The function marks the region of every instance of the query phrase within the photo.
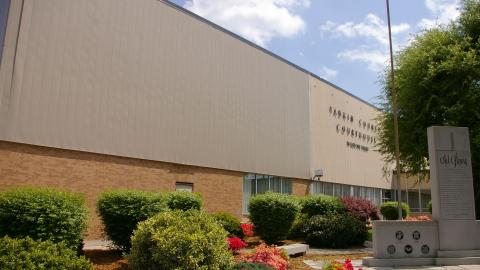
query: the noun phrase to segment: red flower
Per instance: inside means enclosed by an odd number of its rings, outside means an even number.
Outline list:
[[[239,238],[237,237],[231,237],[227,239],[229,245],[229,249],[233,251],[235,251],[246,247],[247,245],[246,243]]]
[[[242,230],[244,235],[248,237],[252,237],[254,234],[254,225],[250,223],[242,223],[241,226]]]
[[[246,254],[242,255],[240,258],[241,261],[251,262],[258,263],[262,263],[272,267],[277,270],[286,270],[288,266],[288,255],[282,250],[275,247],[274,246],[270,247],[265,244],[260,244],[262,245],[257,246],[253,252]]]

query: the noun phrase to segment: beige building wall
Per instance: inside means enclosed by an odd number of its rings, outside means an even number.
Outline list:
[[[376,108],[314,77],[310,77],[311,141],[311,166],[312,172],[317,169],[324,169],[324,176],[320,179],[324,181],[352,185],[390,189],[391,185],[390,178],[384,177],[382,169],[384,165],[381,155],[375,150],[375,129],[376,123],[375,119],[379,112]]]
[[[60,190],[79,192],[85,196],[90,215],[87,239],[100,239],[102,232],[101,222],[96,214],[96,202],[100,193],[108,189],[123,189],[127,188],[151,191],[174,191],[176,182],[186,182],[193,183],[193,190],[201,194],[205,203],[204,207],[207,212],[226,211],[241,217],[243,180],[243,173],[237,172],[160,162],[66,150],[0,141],[0,191],[21,186],[33,186],[50,187]]]
[[[308,75],[248,43],[243,42],[219,29],[161,1],[153,0],[99,0],[77,1],[53,0],[14,0],[7,30],[6,48],[0,71],[0,140],[129,157],[298,178],[309,178],[309,106]]]

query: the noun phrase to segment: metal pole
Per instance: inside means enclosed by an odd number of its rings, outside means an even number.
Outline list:
[[[397,190],[398,210],[399,220],[402,220],[402,206],[401,191],[400,176],[401,172],[400,167],[399,135],[398,126],[397,96],[394,81],[395,78],[394,73],[394,64],[392,43],[391,26],[389,0],[386,0],[387,12],[388,23],[389,43],[390,55],[391,77],[391,83],[390,81],[392,100],[392,106],[394,125],[395,154],[395,164],[396,162],[395,170],[395,174],[397,186]]]

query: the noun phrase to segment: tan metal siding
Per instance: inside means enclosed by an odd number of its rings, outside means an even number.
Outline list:
[[[174,8],[155,0],[87,0],[83,1],[63,0],[25,0],[13,85],[8,107],[2,107],[0,139],[47,146],[241,171],[304,178],[309,178],[309,132],[308,75],[281,61]],[[2,81],[2,87],[9,83]]]
[[[369,142],[363,138],[353,137],[342,131],[337,132],[337,126],[356,131],[369,136],[376,136],[375,132],[363,127],[364,122],[376,125],[375,119],[378,115],[378,110],[351,96],[311,76],[310,82],[311,126],[311,162],[312,172],[316,169],[324,169],[324,175],[321,179],[322,181],[346,184],[351,185],[391,189],[391,180],[384,176],[383,169],[384,163],[380,154],[376,149],[373,142]],[[346,146],[348,141],[368,148],[368,152]],[[353,116],[353,122],[342,119],[344,113]],[[341,119],[333,115],[333,110],[340,110],[342,114]],[[357,123],[362,120],[362,126]],[[332,106],[332,112],[329,111]]]

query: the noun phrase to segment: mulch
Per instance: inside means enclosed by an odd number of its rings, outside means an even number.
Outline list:
[[[128,261],[122,257],[122,252],[114,250],[89,250],[84,252],[86,258],[90,260],[94,265],[94,270],[128,270]]]
[[[94,263],[94,270],[128,270],[128,261],[124,259],[120,251],[110,250],[90,250],[85,252],[85,256]],[[358,259],[372,254],[357,254],[351,255],[345,254],[347,255],[336,255],[334,256],[330,255],[326,256],[322,255],[311,255],[296,257],[291,257],[290,262],[289,270],[313,270],[302,262],[305,260],[314,260],[318,261],[338,259],[338,260],[342,260],[346,258],[354,259]]]

